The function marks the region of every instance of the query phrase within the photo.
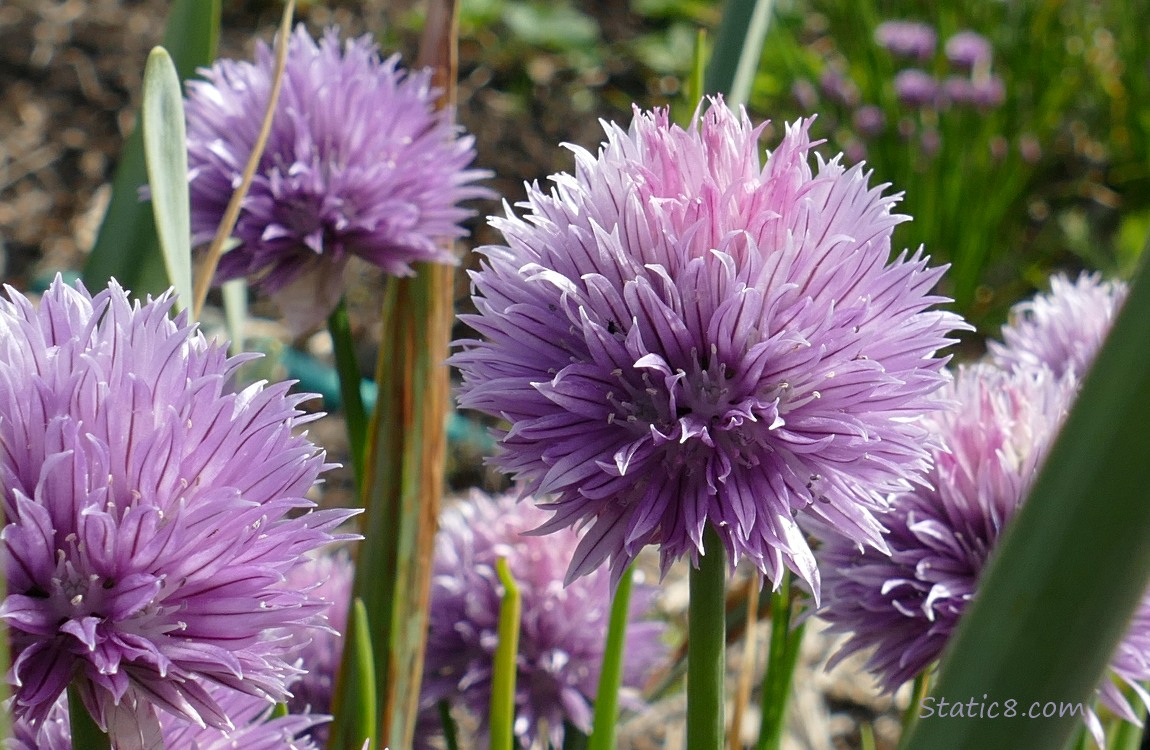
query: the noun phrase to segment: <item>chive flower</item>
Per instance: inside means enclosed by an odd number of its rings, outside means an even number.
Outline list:
[[[908,488],[930,465],[921,413],[938,407],[935,391],[947,380],[939,352],[964,323],[956,315],[931,308],[944,299],[931,293],[944,269],[929,267],[923,253],[891,255],[891,231],[906,218],[891,211],[898,198],[870,185],[865,169],[813,156],[808,121],[794,123],[764,161],[759,144],[761,128],[717,98],[704,103],[686,129],[670,122],[667,110],[636,111],[629,129],[606,124],[607,140],[596,155],[575,146],[575,173],[556,175],[551,192],[529,185],[524,214],[492,220],[508,244],[481,248],[485,261],[471,276],[478,314],[461,316],[481,337],[458,342],[453,361],[463,373],[461,404],[507,420],[495,465],[513,475],[553,513],[540,533],[580,524],[587,527],[570,564],[569,581],[608,562],[618,574],[646,544],[660,548],[664,567],[687,554],[697,562],[707,527],[718,533],[732,563],[746,557],[777,585],[787,567],[818,592],[819,574],[799,514],[827,523],[853,542],[886,549],[878,514],[887,509],[887,494]]]
[[[287,589],[281,584],[306,553],[336,539],[331,530],[353,513],[341,510],[307,512],[314,506],[305,496],[326,466],[323,453],[294,429],[312,419],[297,407],[311,395],[291,394],[288,384],[255,384],[233,393],[228,384],[244,357],[228,358],[225,344],[206,340],[183,315],[171,320],[172,296],[134,303],[115,281],[95,296],[56,279],[37,307],[12,288],[0,303],[0,478],[6,526],[2,533],[9,588],[0,610],[12,643],[13,714],[38,729],[68,684],[74,684],[92,716],[105,730],[129,711],[141,725],[154,725],[156,708],[203,726],[230,728],[235,721],[213,696],[212,685],[251,694],[265,702],[283,702],[296,672],[280,632],[286,627],[311,622],[324,604],[307,592]]]
[[[278,303],[289,324],[299,332],[322,322],[341,297],[345,267],[353,255],[396,275],[410,275],[415,262],[455,263],[455,258],[441,241],[466,235],[460,223],[473,213],[458,206],[461,201],[490,195],[474,183],[487,173],[468,168],[475,156],[474,141],[452,124],[452,111],[435,107],[439,91],[432,86],[430,70],[404,71],[397,54],[383,60],[369,35],[341,44],[337,30],[329,28],[317,44],[301,24],[291,36],[282,88],[270,136],[233,234],[240,243],[221,258],[216,280],[249,277]],[[274,66],[273,49],[260,43],[254,63],[223,59],[201,72],[206,80],[189,82],[186,106],[193,240],[198,244],[212,238],[255,144],[270,95]]]
[[[824,603],[819,615],[830,623],[829,632],[849,635],[834,661],[853,653],[869,651],[867,667],[889,693],[935,664],[977,591],[981,575],[1002,534],[1023,504],[1077,391],[1078,381],[1072,374],[1058,375],[1045,366],[1004,370],[986,363],[960,368],[949,394],[960,405],[958,411],[937,413],[931,417],[943,445],[935,450],[929,484],[895,497],[892,511],[880,518],[888,530],[889,555],[878,554],[832,536],[820,550],[819,561],[825,574]],[[1146,597],[1110,665],[1110,671],[1139,695],[1145,695],[1139,684],[1150,679],[1150,597]],[[1138,718],[1109,676],[1097,691],[1103,703],[1118,715],[1137,724]],[[1092,712],[1085,721],[1097,738],[1102,727]]]
[[[475,490],[469,498],[449,507],[441,515],[434,557],[428,636],[421,699],[424,731],[437,726],[440,701],[469,710],[482,726],[478,736],[485,737],[502,591],[495,569],[497,558],[504,557],[521,594],[521,620],[517,666],[514,730],[522,747],[532,747],[536,737],[544,734],[555,747],[563,747],[564,722],[589,733],[611,605],[611,585],[608,570],[599,570],[564,587],[562,573],[579,540],[576,531],[567,528],[547,538],[523,535],[543,521],[546,514],[512,495],[490,496]],[[660,641],[663,624],[643,618],[650,612],[656,592],[653,587],[637,584],[633,588],[624,657],[622,704],[639,707],[638,690],[666,653]]]
[[[1011,309],[1010,321],[1001,331],[1002,342],[988,342],[988,350],[993,361],[1003,368],[1047,366],[1060,375],[1067,372],[1083,377],[1105,338],[1127,294],[1127,284],[1118,280],[1102,280],[1098,274],[1083,273],[1074,281],[1061,274],[1053,276],[1050,281],[1050,291],[1018,304]]]
[[[326,716],[299,714],[271,717],[273,708],[265,701],[233,690],[214,689],[209,691],[227,713],[235,726],[230,729],[202,727],[170,714],[165,714],[159,722],[159,735],[165,748],[172,750],[284,750],[316,750],[317,746],[308,735],[309,730],[328,721]],[[5,745],[6,750],[73,750],[68,702],[62,697],[53,705],[39,732],[25,720],[15,721],[13,735]]]

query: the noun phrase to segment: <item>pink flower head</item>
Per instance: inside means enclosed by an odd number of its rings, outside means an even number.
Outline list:
[[[927,434],[918,417],[939,404],[933,394],[946,380],[939,351],[962,320],[931,307],[944,300],[930,291],[943,273],[919,253],[891,255],[890,231],[907,218],[890,212],[897,199],[870,185],[865,170],[818,157],[812,171],[808,121],[795,123],[765,162],[760,155],[760,128],[716,98],[703,106],[686,129],[670,123],[667,110],[637,111],[629,130],[606,124],[607,141],[596,155],[575,146],[576,172],[556,175],[551,193],[530,185],[523,218],[513,215],[493,221],[508,245],[481,248],[487,260],[472,276],[478,314],[463,317],[483,338],[458,342],[453,361],[463,373],[461,404],[508,420],[496,464],[525,482],[529,493],[556,497],[542,506],[554,513],[540,533],[579,524],[589,527],[574,554],[567,580],[589,573],[606,560],[619,572],[649,543],[660,547],[664,565],[687,554],[697,559],[708,525],[718,533],[733,563],[746,556],[777,584],[788,567],[818,591],[818,570],[797,515],[822,519],[856,542],[886,550],[877,514],[887,508],[886,494],[905,489],[928,468]]]
[[[1098,274],[1083,274],[1075,282],[1061,274],[1050,279],[1050,291],[1018,304],[1011,310],[1010,323],[1002,328],[1002,342],[989,342],[988,347],[992,359],[1002,367],[1033,367],[1045,365],[1057,373],[1073,372],[1080,378],[1084,376],[1106,336],[1127,294],[1127,285],[1121,281],[1103,281]]]

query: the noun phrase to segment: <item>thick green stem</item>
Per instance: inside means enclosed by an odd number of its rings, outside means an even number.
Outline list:
[[[80,698],[75,686],[70,684],[67,690],[72,746],[73,750],[110,750],[110,737],[100,729]]]
[[[708,528],[704,535],[704,549],[697,568],[691,568],[689,582],[687,709],[687,747],[691,750],[722,750],[724,741],[725,636],[725,598],[726,568],[725,551],[714,529]]]
[[[332,342],[336,368],[339,378],[341,400],[345,417],[351,459],[357,488],[362,487],[367,437],[367,417],[360,388],[361,375],[345,302],[342,298],[328,319],[328,327]]]
[[[757,750],[776,750],[780,748],[785,725],[786,709],[791,690],[791,684],[803,634],[803,625],[790,629],[794,606],[795,594],[791,586],[791,574],[786,572],[779,588],[772,596],[772,625],[767,667],[763,682],[761,710],[762,718]]]
[[[629,566],[624,573],[613,598],[606,644],[596,694],[593,724],[588,750],[614,750],[616,743],[616,725],[618,714],[618,696],[622,679],[625,641],[633,579],[633,568]]]

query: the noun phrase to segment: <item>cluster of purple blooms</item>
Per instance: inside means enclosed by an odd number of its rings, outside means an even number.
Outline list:
[[[534,747],[535,737],[545,736],[555,748],[563,746],[565,724],[589,734],[606,636],[611,597],[609,572],[602,568],[564,586],[563,574],[581,538],[573,529],[563,529],[544,537],[529,535],[548,518],[529,498],[520,499],[515,495],[489,496],[477,491],[446,509],[441,516],[434,560],[429,627],[421,702],[425,727],[437,727],[440,701],[468,710],[481,726],[480,736],[485,738],[502,592],[495,568],[497,558],[504,557],[520,591],[522,614],[517,661],[515,733],[523,747]],[[622,705],[639,708],[639,693],[653,669],[663,661],[662,622],[644,619],[652,610],[656,589],[637,583],[632,594],[624,655]],[[421,739],[429,743],[433,730]]]
[[[1024,498],[1126,291],[1121,284],[1056,278],[1051,294],[1022,305],[985,362],[948,373],[942,351],[966,325],[931,292],[943,272],[920,253],[891,253],[896,201],[861,168],[816,154],[807,121],[794,122],[764,159],[758,126],[718,98],[703,102],[687,127],[672,124],[666,110],[636,111],[628,129],[610,123],[598,154],[574,146],[575,169],[492,222],[507,243],[479,249],[485,260],[471,276],[477,313],[464,318],[477,335],[455,343],[464,405],[506,420],[496,464],[520,483],[519,497],[475,495],[445,510],[436,547],[422,709],[433,718],[445,702],[486,721],[499,616],[498,558],[506,558],[523,596],[514,732],[526,747],[542,736],[561,746],[565,724],[589,731],[612,586],[645,546],[658,547],[663,563],[705,555],[704,535],[713,531],[734,564],[745,557],[777,586],[789,569],[811,590],[834,631],[850,634],[842,653],[873,649],[868,664],[889,690],[931,667],[976,591],[981,570]],[[348,556],[319,554],[354,511],[316,509],[306,495],[329,465],[299,427],[311,420],[286,384],[229,388],[241,358],[203,337],[184,315],[170,318],[171,296],[134,304],[115,282],[95,295],[56,280],[37,307],[12,289],[0,305],[0,462],[8,591],[0,612],[11,636],[16,748],[64,748],[70,744],[65,688],[72,687],[100,728],[133,740],[121,746],[313,748],[330,704],[353,571]],[[404,73],[365,38],[341,45],[332,31],[318,44],[300,28],[292,38],[284,90],[270,142],[219,277],[252,276],[301,330],[321,320],[340,297],[342,272],[353,254],[399,275],[421,261],[454,262],[441,241],[462,235],[460,200],[482,196],[472,146],[436,108],[428,72]],[[189,88],[188,117],[194,229],[199,240],[212,234],[248,155],[270,87],[271,51],[261,46],[255,64],[221,61]],[[633,598],[623,678],[633,706],[647,673],[663,657],[660,623],[644,620],[655,591],[639,584]],[[1150,598],[1110,666],[1132,690],[1150,678]],[[934,30],[905,21],[881,25],[875,40],[896,55],[923,61],[935,55]],[[966,31],[947,40],[944,54],[976,82],[989,82],[990,46]],[[1115,682],[1098,689],[1102,702],[1124,719],[1137,719]],[[859,130],[882,131],[881,111],[859,110]],[[288,703],[294,714],[270,718],[275,702]]]
[[[895,497],[891,512],[882,517],[890,555],[875,554],[839,537],[829,536],[818,556],[825,575],[823,616],[833,632],[848,634],[839,656],[869,651],[868,667],[889,692],[934,665],[978,589],[979,578],[1000,537],[1025,500],[1034,480],[1126,293],[1126,285],[1085,274],[1076,281],[1054,276],[1050,293],[1018,305],[999,342],[991,343],[987,361],[959,368],[946,394],[959,408],[928,417],[939,440],[927,484]],[[1111,672],[1150,705],[1150,699],[1140,686],[1150,678],[1150,599],[1146,597],[1110,665]],[[1114,682],[1107,678],[1098,691],[1102,703],[1121,718],[1137,723],[1137,715]],[[1101,738],[1101,724],[1092,713],[1086,720],[1095,737]]]
[[[903,105],[912,109],[936,109],[951,106],[972,106],[987,110],[1000,106],[1005,98],[1005,87],[1002,79],[991,71],[993,52],[989,40],[974,31],[962,30],[949,37],[944,44],[944,54],[955,72],[941,81],[922,67],[905,68],[897,73],[893,83],[897,98]],[[904,20],[894,20],[881,23],[875,30],[875,42],[893,56],[922,64],[930,63],[936,55],[937,36],[934,28],[924,23]]]

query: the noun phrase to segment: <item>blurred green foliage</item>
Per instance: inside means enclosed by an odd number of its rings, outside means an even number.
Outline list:
[[[953,263],[947,291],[980,329],[1000,320],[1007,306],[1043,282],[1053,268],[1095,267],[1111,275],[1128,276],[1134,268],[1150,218],[1148,73],[1150,40],[1141,21],[1150,9],[1146,0],[1123,3],[977,0],[969,3],[879,2],[847,3],[840,0],[794,0],[778,5],[750,107],[780,122],[817,111],[813,134],[827,139],[830,152],[844,151],[848,162],[866,159],[879,182],[889,182],[906,196],[899,209],[915,218],[896,232],[898,246],[924,246],[937,260]],[[973,30],[990,40],[994,56],[986,73],[1001,80],[1005,95],[1001,105],[910,105],[900,102],[893,84],[899,69],[918,68],[941,82],[964,76],[944,55],[945,40],[960,30]],[[914,62],[898,59],[875,41],[875,28],[885,20],[920,21],[936,29],[938,44],[933,58]],[[858,127],[868,105],[884,115],[878,129]]]
[[[781,0],[776,7],[749,106],[755,118],[770,118],[778,129],[764,143],[777,139],[782,124],[817,113],[813,134],[827,141],[824,154],[843,152],[847,163],[865,160],[874,172],[873,180],[905,194],[899,210],[915,218],[895,232],[897,248],[925,246],[937,261],[954,265],[945,291],[956,298],[956,306],[989,334],[1012,303],[1041,285],[1053,269],[1093,268],[1128,278],[1137,260],[1150,219],[1150,41],[1141,20],[1150,14],[1150,0],[1124,3],[978,0],[960,4],[883,0]],[[631,0],[627,4],[595,0],[463,0],[461,20],[461,90],[480,100],[472,120],[489,129],[500,115],[512,121],[488,158],[504,182],[497,186],[514,201],[516,185],[566,167],[568,156],[554,145],[565,140],[593,147],[600,138],[597,117],[627,121],[632,101],[644,106],[678,103],[689,68],[697,28],[716,29],[722,4],[703,0]],[[989,39],[994,54],[987,74],[1002,81],[1005,96],[1000,106],[948,105],[912,107],[900,103],[893,82],[899,70],[916,66],[940,81],[964,76],[944,55],[945,40],[959,30],[973,30]],[[912,63],[895,57],[875,41],[874,30],[885,20],[920,20],[937,30],[937,51],[930,60]],[[392,43],[420,27],[418,4],[395,18],[387,31]],[[860,110],[869,106],[882,112],[882,126],[859,131]],[[825,84],[837,77],[839,91]],[[510,140],[518,149],[504,154]]]

